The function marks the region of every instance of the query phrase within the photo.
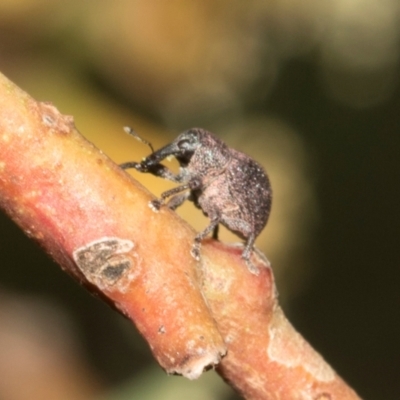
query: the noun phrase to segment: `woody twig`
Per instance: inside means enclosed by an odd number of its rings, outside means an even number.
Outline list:
[[[354,400],[359,398],[289,324],[278,304],[272,270],[264,257],[255,255],[254,260],[261,273],[257,276],[250,273],[241,257],[242,249],[210,240],[203,242],[201,259],[198,263],[189,253],[196,233],[173,212],[164,206],[157,214],[147,205],[153,196],[78,133],[71,117],[61,115],[52,104],[37,102],[0,74],[0,207],[67,272],[91,291],[100,296],[133,321],[150,346],[157,361],[168,372],[196,378],[207,368],[215,366],[220,374],[247,399],[273,399]],[[175,237],[172,246],[168,237]]]

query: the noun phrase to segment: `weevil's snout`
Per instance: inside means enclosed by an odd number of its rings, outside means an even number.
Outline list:
[[[172,141],[172,143],[154,152],[148,156],[143,160],[141,164],[150,167],[154,165],[158,164],[163,160],[169,156],[176,156],[177,153],[179,153],[179,149],[176,143]]]
[[[142,161],[142,164],[147,167],[150,167],[161,162],[161,161],[170,156],[173,156],[177,158],[181,165],[183,164],[187,164],[196,150],[200,145],[200,141],[197,132],[190,130],[183,133],[175,140],[171,143],[151,154]]]

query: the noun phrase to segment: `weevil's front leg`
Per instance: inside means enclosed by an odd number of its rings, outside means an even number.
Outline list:
[[[176,174],[163,165],[159,164],[147,165],[145,160],[139,163],[137,162],[128,162],[120,164],[120,168],[124,169],[135,169],[140,172],[145,173],[150,173],[155,176],[163,178],[178,183],[182,182],[182,178],[181,174]]]
[[[140,172],[146,172],[148,171],[144,171],[143,168],[142,164],[137,162],[131,161],[133,162],[127,162],[120,164],[119,163],[119,167],[125,170],[126,169],[135,169]]]
[[[172,210],[175,210],[187,200],[190,199],[190,195],[191,195],[190,191],[186,191],[185,193],[178,194],[174,196],[168,201],[166,205]]]
[[[165,203],[165,200],[169,197],[177,194],[186,190],[190,190],[186,195],[186,193],[180,196],[179,195],[174,197],[170,200],[172,207],[169,208],[176,209],[180,205],[188,198],[190,197],[192,190],[197,190],[200,186],[200,181],[196,179],[192,179],[192,180],[182,185],[169,190],[161,194],[160,199],[154,200],[151,203],[151,207],[155,209],[155,210],[159,210],[161,206]]]
[[[148,172],[155,176],[172,181],[177,183],[181,183],[183,179],[182,175],[180,174],[176,174],[169,169],[165,166],[161,164],[155,164],[150,166],[146,166],[147,170],[146,172]],[[146,165],[144,162],[142,163]]]
[[[191,184],[187,183],[186,184],[179,186],[162,193],[160,199],[157,199],[150,202],[152,208],[158,211],[163,204],[164,204],[166,199],[171,196],[181,192],[189,189]],[[184,200],[178,203],[173,209],[177,208],[185,199]],[[174,198],[176,198],[181,197],[178,195],[172,198],[171,201],[174,201]]]

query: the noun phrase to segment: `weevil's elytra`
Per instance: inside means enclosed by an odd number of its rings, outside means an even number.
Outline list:
[[[150,143],[141,138],[129,128],[125,128],[126,131],[151,147],[152,153],[140,162],[129,162],[121,164],[121,168],[126,169],[132,168],[144,173],[149,173],[180,184],[176,187],[163,193],[159,199],[152,201],[152,207],[157,210],[164,204],[174,210],[187,200],[192,201],[210,220],[210,224],[201,232],[196,235],[192,250],[192,256],[199,260],[201,241],[211,233],[216,240],[220,223],[246,241],[242,256],[251,272],[257,274],[258,270],[250,261],[255,240],[267,223],[271,208],[272,192],[268,177],[261,165],[245,154],[228,147],[225,143],[210,132],[200,128],[193,128],[182,133],[171,143],[156,151],[152,148]],[[179,174],[175,174],[160,162],[170,156],[175,156],[180,166]]]

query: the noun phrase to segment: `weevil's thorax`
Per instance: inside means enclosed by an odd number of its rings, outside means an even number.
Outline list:
[[[187,173],[192,177],[198,178],[205,184],[224,172],[231,158],[230,150],[226,144],[209,132],[202,130],[200,133],[199,142],[199,146],[193,154],[187,166]]]

